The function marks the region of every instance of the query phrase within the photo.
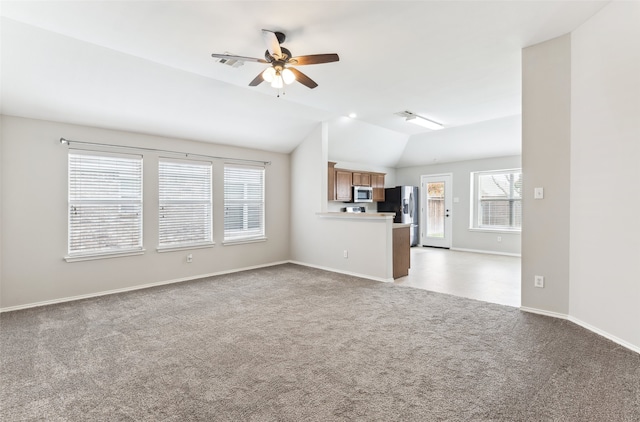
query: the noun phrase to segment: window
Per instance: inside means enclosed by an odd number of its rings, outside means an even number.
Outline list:
[[[159,164],[159,249],[168,249],[212,244],[212,163],[195,161],[160,159]]]
[[[243,166],[227,164],[224,168],[224,241],[240,241],[261,240],[265,238],[264,210],[265,206],[264,199],[264,185],[265,171],[264,167]]]
[[[137,155],[119,155],[82,151],[69,151],[69,170],[68,203],[69,217],[68,261],[75,257],[85,257],[142,252],[142,157]]]
[[[474,190],[472,221],[471,227],[477,229],[520,230],[522,221],[522,207],[521,203],[522,183],[522,173],[520,169],[472,173],[472,184]]]

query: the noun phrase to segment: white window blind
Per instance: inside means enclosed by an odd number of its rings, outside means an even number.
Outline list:
[[[224,168],[224,241],[241,241],[265,238],[265,212],[264,190],[265,171],[264,167],[245,166],[226,164]]]
[[[212,163],[192,161],[188,162],[164,159],[160,159],[159,164],[159,248],[168,247],[185,247],[212,243]]]
[[[69,185],[68,190],[69,220],[69,235],[68,252],[70,256],[122,253],[142,250],[142,157],[137,155],[122,155],[116,156],[93,152],[69,151]]]

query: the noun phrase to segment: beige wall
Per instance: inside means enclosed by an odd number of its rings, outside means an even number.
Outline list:
[[[571,218],[570,295],[569,312],[572,318],[632,344],[640,351],[640,47],[640,2],[613,2],[572,34]]]
[[[290,180],[289,155],[190,141],[36,120],[2,116],[2,283],[0,287],[0,306],[4,308],[49,301],[180,279],[285,261],[289,259]],[[59,144],[60,137],[76,140],[180,151],[218,156],[272,161],[266,168],[266,242],[227,246],[222,246],[223,218],[222,161],[214,160],[213,184],[214,206],[214,240],[217,244],[212,248],[160,253],[156,251],[158,235],[157,224],[157,169],[158,153],[144,152],[143,195],[144,203],[143,226],[145,255],[68,263],[62,259],[67,251],[67,147]],[[193,253],[193,263],[186,263],[186,253]]]
[[[349,220],[321,217],[316,214],[328,210],[327,191],[328,123],[323,123],[291,153],[291,191],[292,203],[291,226],[291,258],[294,262],[335,271],[367,277],[383,281],[392,280],[391,221],[377,220]],[[344,250],[348,250],[348,258],[343,257]]]
[[[550,41],[523,49],[522,64],[523,73],[522,82],[523,99],[522,110],[522,132],[523,208],[521,301],[522,306],[565,315],[569,312],[569,183],[570,147],[571,43],[570,34]],[[545,285],[543,289],[534,287],[534,275],[544,276]],[[534,200],[534,187],[544,187],[544,199]]]
[[[436,164],[402,168],[396,170],[396,179],[398,185],[420,186],[422,175],[451,173],[453,185],[452,198],[458,198],[458,202],[453,204],[452,215],[452,248],[506,254],[520,254],[521,242],[521,233],[505,232],[486,232],[469,230],[471,207],[471,193],[470,172],[519,168],[521,168],[521,156],[510,156]],[[497,241],[497,236],[501,236],[501,242]]]
[[[525,192],[522,244],[522,305],[524,309],[563,316],[640,353],[640,219],[640,45],[640,2],[612,2],[571,34],[523,50],[523,164]],[[533,287],[533,274],[545,275],[545,286],[542,290]],[[533,200],[533,187],[545,187],[545,200]]]

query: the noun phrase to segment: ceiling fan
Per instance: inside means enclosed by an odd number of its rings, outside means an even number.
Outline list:
[[[281,89],[286,84],[290,84],[297,81],[311,89],[315,88],[319,85],[306,75],[292,66],[319,64],[339,61],[339,56],[336,54],[322,54],[298,56],[294,57],[288,49],[281,46],[286,38],[285,34],[280,32],[262,29],[262,35],[267,47],[264,59],[232,55],[228,54],[212,54],[212,57],[217,58],[247,62],[255,62],[268,64],[272,65],[256,76],[249,84],[249,86],[256,86],[265,81],[270,83],[273,88]]]

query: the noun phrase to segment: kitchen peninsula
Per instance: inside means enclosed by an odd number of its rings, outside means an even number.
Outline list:
[[[317,217],[328,219],[338,219],[348,221],[356,224],[360,221],[378,221],[382,224],[386,224],[390,246],[389,251],[392,257],[393,280],[407,275],[410,267],[410,224],[393,223],[394,213],[382,212],[366,212],[358,213],[336,212],[326,212],[324,213],[317,213]],[[344,259],[349,259],[349,251],[345,249],[343,252]]]

